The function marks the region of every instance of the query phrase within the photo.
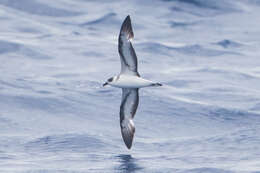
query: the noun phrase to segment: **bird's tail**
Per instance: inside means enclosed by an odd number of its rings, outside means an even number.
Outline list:
[[[121,132],[124,142],[128,149],[130,149],[132,145],[133,140],[135,131],[135,127],[132,119],[125,119],[121,122],[120,127],[121,125]]]
[[[162,86],[162,84],[160,83],[155,83],[151,84],[151,86]]]

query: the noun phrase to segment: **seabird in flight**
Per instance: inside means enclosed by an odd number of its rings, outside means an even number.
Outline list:
[[[145,87],[156,86],[162,86],[162,84],[153,82],[149,80],[141,78],[140,74],[138,72],[137,57],[134,49],[132,45],[131,40],[134,36],[133,30],[132,29],[130,16],[128,15],[122,24],[119,36],[118,43],[118,49],[120,57],[121,63],[121,71],[119,75],[110,78],[102,85],[104,86],[109,85],[115,87],[122,88],[122,97],[120,109],[120,122],[121,132],[124,142],[128,149],[130,149],[132,145],[135,129],[133,119],[137,109],[139,101],[139,96],[138,92],[139,88]]]

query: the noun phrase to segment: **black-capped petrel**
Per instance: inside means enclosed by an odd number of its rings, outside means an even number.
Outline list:
[[[119,36],[118,43],[118,49],[120,57],[121,63],[121,71],[119,75],[109,78],[102,86],[109,85],[115,87],[122,88],[122,97],[120,109],[120,122],[121,132],[124,142],[129,150],[132,145],[135,129],[133,119],[137,109],[139,101],[139,96],[138,92],[139,88],[153,86],[163,86],[159,83],[156,83],[146,79],[141,78],[138,72],[138,67],[137,57],[134,49],[132,45],[131,40],[134,36],[133,30],[132,29],[130,16],[128,15],[122,24]]]

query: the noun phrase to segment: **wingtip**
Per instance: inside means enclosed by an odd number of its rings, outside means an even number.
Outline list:
[[[130,150],[132,146],[134,135],[134,131],[132,128],[131,131],[125,132],[127,131],[121,131],[122,133],[123,140],[127,148]]]
[[[131,149],[133,141],[135,131],[135,127],[134,126],[133,121],[129,120],[123,120],[121,124],[121,132],[123,139],[123,140],[125,144],[128,149]]]
[[[133,138],[131,138],[131,140],[123,138],[124,140],[124,142],[128,150],[130,150],[132,146],[133,142]]]
[[[125,144],[128,150],[129,149],[130,150],[132,146],[132,143],[129,144],[125,143]]]
[[[128,39],[135,37],[134,36],[133,29],[132,28],[130,15],[127,15],[127,16],[123,22],[123,24],[122,24],[120,33],[123,32],[124,32],[128,35]]]
[[[123,22],[122,27],[125,26],[129,26],[127,27],[131,26],[131,20],[130,15],[128,15]]]
[[[127,16],[125,20],[128,19],[126,20],[131,20],[130,15],[127,15]]]

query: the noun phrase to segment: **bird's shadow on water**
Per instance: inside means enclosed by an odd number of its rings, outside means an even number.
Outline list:
[[[129,173],[133,173],[141,170],[144,169],[144,168],[139,165],[138,164],[138,160],[132,157],[131,155],[127,154],[121,154],[115,157],[120,160],[117,161],[120,163],[115,169],[120,172]]]

